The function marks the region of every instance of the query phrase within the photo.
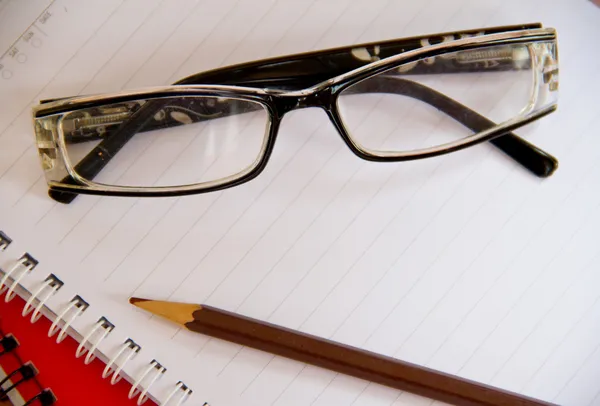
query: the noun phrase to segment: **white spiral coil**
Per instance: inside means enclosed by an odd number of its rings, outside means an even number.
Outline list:
[[[51,297],[62,287],[63,283],[55,276],[51,274],[44,281],[38,289],[30,296],[25,305],[22,312],[22,316],[25,317],[33,310],[33,312],[30,321],[34,324],[42,315],[41,310],[49,298]],[[39,297],[43,291],[47,290],[46,294],[41,300]],[[38,299],[38,304],[33,309],[33,302]]]
[[[101,317],[84,337],[81,341],[76,351],[75,357],[79,358],[87,352],[87,354],[84,360],[84,364],[87,365],[91,363],[95,358],[94,354],[96,350],[99,345],[108,335],[114,328],[114,325],[108,321],[105,317]],[[92,344],[90,350],[86,349],[85,344],[90,341],[92,337],[100,328],[103,329],[101,336]]]
[[[166,370],[157,360],[153,360],[147,367],[134,383],[129,391],[128,398],[132,399],[139,395],[137,402],[137,405],[141,405],[147,401],[147,392],[156,381]],[[141,384],[144,380],[151,372],[154,372],[149,382],[141,392],[137,389]]]
[[[0,251],[3,251],[11,244],[12,240],[5,234],[1,231],[0,232]]]
[[[173,406],[181,406],[187,399],[191,395],[193,391],[186,386],[182,381],[179,381],[162,403],[162,406],[170,406],[169,403],[178,391],[182,392],[177,403]]]
[[[58,325],[62,319],[64,323],[57,336],[56,343],[61,343],[66,338],[68,329],[75,319],[85,311],[89,305],[79,296],[75,296],[63,309],[53,322],[48,331],[48,337],[53,337],[59,329]],[[64,319],[69,312],[71,312],[71,316],[66,320]],[[70,310],[75,309],[75,312]]]
[[[49,299],[57,293],[63,286],[63,282],[53,274],[49,274],[39,285],[26,301],[21,312],[23,318],[30,315],[30,323],[36,323],[41,317]],[[28,274],[38,265],[38,261],[26,252],[0,277],[0,296],[5,292],[4,302],[10,302],[17,294],[17,289],[24,277]],[[64,305],[61,311],[57,314],[48,330],[48,338],[57,335],[55,343],[61,343],[68,335],[69,328],[75,320],[85,312],[89,305],[84,299],[77,295]],[[100,344],[116,327],[104,317],[101,317],[89,330],[80,341],[75,354],[76,359],[85,356],[83,364],[88,365],[95,359],[95,354]],[[116,352],[106,364],[101,376],[105,379],[111,377],[110,383],[114,385],[122,379],[122,372],[125,365],[135,357],[141,350],[141,346],[129,338],[119,346]],[[137,398],[137,405],[143,405],[149,398],[149,391],[154,384],[163,374],[167,370],[156,360],[152,360],[132,385],[128,395],[129,399]],[[187,401],[193,392],[187,385],[180,380],[159,404],[163,406],[180,406]],[[13,242],[7,235],[0,231],[0,252],[4,251]],[[89,343],[89,348],[85,345]]]
[[[129,338],[120,346],[116,354],[109,360],[104,369],[102,376],[102,378],[108,378],[112,373],[111,384],[114,385],[122,379],[120,373],[123,368],[127,362],[133,358],[141,349],[141,347]],[[126,350],[129,350],[125,358],[119,366],[117,362],[120,357]],[[111,370],[113,364],[117,365],[117,369]]]
[[[0,281],[0,295],[7,289],[4,301],[7,303],[13,299],[16,293],[15,288],[19,285],[21,281],[37,264],[36,260],[28,254],[23,254],[15,263],[4,275]],[[9,278],[14,279],[9,287],[7,284]]]

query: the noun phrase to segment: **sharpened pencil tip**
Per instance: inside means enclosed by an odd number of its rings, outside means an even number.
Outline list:
[[[201,306],[197,304],[193,304],[153,300],[134,297],[129,298],[129,303],[137,307],[147,311],[153,314],[169,320],[178,324],[183,325],[194,320],[193,313],[197,310],[201,309]]]

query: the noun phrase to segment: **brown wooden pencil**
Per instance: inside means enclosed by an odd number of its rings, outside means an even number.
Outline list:
[[[188,330],[221,339],[337,372],[458,406],[474,406],[487,405],[491,406],[526,405],[552,405],[546,402],[503,390],[407,362],[275,325],[209,306],[195,304],[159,301],[137,298],[130,298],[131,304],[184,326]]]

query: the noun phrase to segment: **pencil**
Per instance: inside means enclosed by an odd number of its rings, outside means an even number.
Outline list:
[[[459,406],[552,405],[546,402],[431,369],[365,350],[286,328],[206,305],[151,300],[133,297],[128,301],[133,305],[181,325],[188,330],[298,361],[443,402]]]

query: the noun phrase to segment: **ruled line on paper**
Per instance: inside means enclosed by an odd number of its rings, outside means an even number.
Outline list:
[[[310,139],[310,137],[302,144],[301,144],[294,154],[289,158],[288,163],[295,159],[296,154],[303,148]],[[131,293],[133,296],[137,291],[137,290],[148,278],[152,276],[153,272],[151,272],[145,276],[145,277]],[[166,258],[170,255],[172,251],[168,251],[156,266],[160,266]],[[282,167],[275,173],[274,180],[275,180],[280,172],[286,168],[287,164]],[[203,216],[200,216],[191,226],[189,231],[195,227],[198,221],[202,220]],[[218,196],[208,208],[207,212],[213,205],[218,203],[219,198],[221,195]],[[298,20],[303,17],[304,14],[301,14],[289,27],[293,27]],[[280,40],[280,38],[272,48],[276,47]],[[165,213],[167,214],[171,212],[171,208]],[[187,234],[186,232],[181,238],[183,239]],[[270,183],[266,185],[265,184],[265,188],[270,185]],[[260,197],[260,194],[257,196]],[[308,10],[308,6],[306,9]],[[156,269],[156,267],[152,270]]]
[[[148,57],[129,77],[122,86],[122,90],[128,87],[132,81],[139,73],[143,69],[147,62],[156,56],[158,51],[165,46],[165,45],[181,27],[184,24],[188,22],[203,4],[201,0],[196,0],[196,4],[184,17],[171,31],[156,47],[151,53]]]
[[[600,345],[598,340],[593,341],[595,336],[590,336],[589,331],[597,332],[598,320],[598,312],[600,302],[597,299],[592,306],[590,306],[584,314],[565,335],[557,346],[555,351],[544,363],[526,383],[525,391],[537,396],[540,393],[548,393],[550,399],[555,400],[571,381],[577,377],[578,372],[582,370],[592,354],[596,352]],[[553,374],[549,373],[548,367],[557,365],[557,359],[562,360],[563,369],[558,370]],[[573,351],[575,346],[579,346],[588,350],[585,354],[578,351]],[[587,392],[596,389],[594,386],[585,388]]]
[[[472,306],[471,311],[482,308],[481,307],[480,302],[478,302]],[[432,367],[433,366],[436,367],[440,367],[439,361],[438,363],[433,363]],[[489,289],[491,289],[494,287],[494,283],[490,283],[489,285]],[[457,326],[451,334],[456,334],[457,328],[458,330],[458,324]],[[426,365],[430,365],[432,361],[431,357],[430,359],[426,364]],[[484,296],[485,295],[480,295],[481,299],[479,300],[483,300]],[[575,164],[571,160],[571,165]],[[450,337],[452,335],[446,335],[446,337]],[[462,318],[463,320],[466,316]],[[586,162],[590,162],[592,161],[588,161]],[[438,348],[438,352],[440,351]],[[585,168],[585,167],[586,166],[582,167]],[[448,344],[447,341],[446,344]]]
[[[72,230],[79,225],[79,220],[77,223],[73,224],[70,231],[65,234],[61,239],[61,241],[67,238]],[[87,213],[88,215],[91,211],[95,206],[96,205],[94,205],[89,208],[89,209]],[[142,24],[143,25],[151,16],[152,15],[148,15]],[[90,80],[86,86],[89,86],[92,82],[93,78],[92,80]],[[121,50],[125,45],[125,43],[123,43],[120,48]],[[115,57],[116,53],[116,51],[111,58],[111,59]],[[140,29],[141,25],[136,29],[136,31]],[[105,63],[105,65],[109,63],[110,60]],[[155,11],[157,10],[159,6],[156,7]]]
[[[487,371],[484,371],[478,366],[486,356],[485,350],[490,350],[489,342],[493,340],[495,335],[497,336],[500,329],[505,326],[505,323],[512,314],[513,310],[519,305],[522,299],[529,289],[535,284],[548,268],[551,268],[563,253],[563,248],[574,241],[578,233],[585,224],[583,221],[588,220],[592,217],[589,212],[585,212],[583,218],[574,230],[569,230],[570,234],[567,234],[566,239],[556,251],[545,260],[545,264],[538,271],[537,275],[534,276],[528,286],[523,289],[523,293],[516,298],[511,306],[507,306],[507,310],[497,323],[475,348],[470,357],[467,359],[459,370],[459,374],[463,374],[480,377],[480,379],[487,381],[493,377],[493,370],[491,370],[498,362],[488,361],[486,367]],[[539,230],[547,229],[548,223],[544,223]],[[591,209],[597,212],[600,206],[596,205]]]
[[[492,378],[490,382],[512,390],[522,392],[528,383],[536,377],[537,373],[546,363],[550,355],[556,352],[557,348],[566,340],[576,326],[581,323],[586,314],[590,313],[600,301],[600,294],[591,295],[582,289],[587,281],[592,282],[599,277],[594,273],[594,265],[600,258],[600,254],[596,254],[582,267],[584,274],[581,278],[573,278],[572,282],[567,286],[554,303],[535,324]],[[525,366],[519,364],[519,357],[515,356],[520,352],[535,353],[535,361]],[[564,326],[560,324],[564,316],[565,311],[561,310],[560,303],[573,314],[571,323]],[[530,378],[528,382],[521,382],[521,377],[527,375],[529,369]],[[557,333],[551,338],[547,331]],[[578,288],[584,295],[577,294]]]
[[[98,240],[97,241],[95,246],[97,246],[102,243],[102,242],[110,232],[110,229],[105,232],[104,237],[103,237]],[[119,219],[123,219],[127,214],[135,205],[135,203],[133,203],[133,205],[129,207],[130,208],[120,215]],[[89,208],[88,215],[93,211],[95,207],[102,204],[102,201],[97,201],[93,206]],[[82,263],[89,255],[91,255],[94,250],[93,246],[88,252],[81,260]],[[71,232],[76,228],[79,226],[79,221],[78,223],[74,225],[71,231]],[[113,226],[114,228],[118,224],[119,220],[113,222]],[[70,235],[65,235],[62,240],[63,240],[67,239]],[[139,151],[141,152],[137,155],[140,156],[143,154],[143,151]],[[185,64],[185,59],[184,62],[180,63],[180,67],[181,66]],[[126,42],[124,42],[121,47],[121,48],[125,46]],[[151,148],[151,145],[148,145],[147,148]],[[215,27],[218,27],[218,24],[215,24]],[[223,17],[220,18],[224,18],[224,15]],[[179,69],[178,67],[176,70]],[[91,80],[90,83],[92,83]]]
[[[52,83],[65,66],[66,66],[78,55],[78,50],[73,53],[73,54],[61,67],[56,73],[44,86],[36,95],[31,101],[30,103],[32,103],[42,95],[47,88],[50,83]],[[35,184],[41,180],[45,183],[45,179],[42,174],[35,182],[33,182],[24,194],[18,197],[13,205],[13,207],[19,204],[22,198],[26,196],[35,185]],[[99,29],[100,29],[109,21],[111,17],[118,9],[118,6],[103,22],[100,26],[84,43],[80,49],[86,46],[93,37],[97,34]],[[26,107],[19,113],[17,117],[13,122],[20,118],[28,111],[29,107]],[[14,162],[19,162],[27,151],[26,149],[22,154],[15,159]],[[12,164],[4,173],[0,174],[0,179],[12,168]],[[44,216],[40,216],[38,223],[44,218]],[[35,148],[33,145],[29,148]],[[0,139],[1,137],[1,131],[0,133]]]
[[[453,197],[451,196],[450,196],[449,199]],[[277,310],[276,308],[275,312]],[[306,318],[305,321],[307,320]],[[287,299],[287,298],[286,297],[286,299]],[[321,303],[322,303],[322,302],[321,301]],[[310,318],[310,315],[309,316]],[[301,328],[302,328],[302,327],[301,326]],[[339,327],[338,328],[339,330]],[[337,331],[337,330],[336,329],[336,331]],[[335,333],[334,332],[334,334],[335,334]],[[364,343],[363,344],[364,346]]]
[[[14,46],[8,50],[12,52],[15,51],[14,55],[19,63],[15,65],[20,70],[25,68],[30,65],[31,61],[28,61],[27,55],[31,56],[44,51],[45,45],[45,39],[43,40],[38,39],[30,29],[24,31],[24,34],[17,38],[17,42],[15,42],[28,48],[24,50],[19,50]],[[60,13],[56,11],[60,8],[55,3],[56,0],[53,0],[49,6],[41,13],[39,17],[34,20],[32,24],[48,24],[48,22],[52,23],[55,19],[60,18]],[[1,85],[17,80],[16,78],[8,77],[4,77],[7,81],[0,82]],[[14,124],[15,120],[11,120],[9,125],[4,128],[0,133],[0,138],[5,134],[5,130],[13,124]],[[13,101],[17,105],[22,104],[18,98]],[[18,59],[22,56],[21,60]],[[63,0],[61,3],[65,3]],[[32,37],[33,39],[29,42]]]
[[[263,15],[262,17],[258,19],[258,20],[250,30],[250,31],[259,24],[266,15],[272,10],[273,6],[273,4]],[[121,262],[114,267],[112,271],[110,271],[108,275],[105,279],[105,281],[109,279],[110,277],[117,269],[123,262],[126,258],[124,258]],[[134,207],[135,209],[135,202],[134,205],[123,214],[123,217],[127,215]],[[155,222],[155,225],[147,231],[147,234],[150,233],[156,224]],[[174,202],[167,211],[167,213],[173,208],[174,204]],[[84,262],[85,258],[81,260]],[[215,199],[216,203],[217,199]]]
[[[94,92],[88,89],[99,75],[114,59],[118,55],[128,42],[155,14],[160,7],[166,0],[155,1],[153,6],[149,8],[147,7],[147,2],[144,2],[144,7],[137,7],[144,10],[144,18],[137,25],[133,25],[135,28],[127,36],[121,44],[111,49],[110,56],[102,64],[98,66],[96,72],[91,76],[87,82],[81,89],[78,94]],[[133,7],[131,4],[125,3],[120,4],[122,5]]]
[[[33,27],[40,29],[36,25],[37,20],[45,14],[48,10],[55,2],[57,0],[50,0],[50,2],[46,8],[42,10],[42,11],[32,22],[28,27],[26,27],[14,42],[8,46],[7,50],[0,55],[0,62],[1,62],[3,58],[7,55],[11,48],[12,48],[21,40],[23,36],[27,31]],[[1,133],[3,131],[0,131],[0,135]]]
[[[350,265],[350,269],[351,268],[355,267],[357,262],[363,256],[361,255],[357,261]],[[304,323],[312,316],[312,314],[305,318]],[[325,295],[325,299],[323,300],[326,300],[328,296],[331,292],[331,289],[328,294]],[[317,308],[321,306],[323,303],[323,301],[322,300]],[[408,249],[412,243],[410,243],[408,244],[406,249]],[[381,236],[381,232],[376,239],[372,241],[374,241]],[[437,166],[436,167],[436,168],[440,168],[441,164]],[[447,199],[450,199],[454,196],[452,195]],[[408,201],[410,202],[412,200],[412,196]],[[406,206],[402,206],[398,208],[401,209]],[[402,255],[406,250],[399,254]],[[383,230],[385,231],[385,227]],[[333,334],[335,335],[335,331]],[[432,175],[430,176],[435,176],[433,175]],[[395,217],[394,217],[392,218],[397,218]],[[413,242],[414,244],[414,239]],[[340,279],[341,280],[344,278]],[[302,326],[304,325],[303,323]]]
[[[152,274],[151,272],[149,275],[147,275],[145,279],[141,282],[140,281],[140,285]],[[173,206],[172,204],[171,208],[168,209],[166,213],[168,214],[171,210]],[[217,202],[219,200],[217,199],[216,198],[213,204]],[[115,271],[117,268],[115,267],[111,273]],[[201,217],[196,221],[198,221],[203,217]],[[149,233],[152,229],[151,229],[147,232]],[[268,12],[264,14],[266,15]],[[117,267],[119,266],[118,264]],[[167,254],[168,256],[168,253]]]
[[[327,206],[326,205],[326,207],[327,207]],[[301,235],[300,234],[300,236],[301,236]]]
[[[56,72],[44,85],[39,91],[8,125],[2,130],[0,130],[0,142],[2,141],[8,129],[10,129],[18,119],[23,119],[30,109],[30,105],[36,101],[46,91],[48,87],[68,64],[77,56],[79,50],[76,50],[68,60],[64,62]],[[12,169],[14,165],[22,159],[28,150],[35,147],[33,145],[28,148],[23,150],[19,155],[13,157],[11,164],[0,173],[0,181],[5,177],[8,172]],[[118,7],[110,13],[100,26],[83,44],[79,49],[86,47],[89,42],[97,33],[110,19],[118,8]],[[23,196],[21,196],[16,200],[20,200]],[[53,3],[57,0],[53,0]]]
[[[213,204],[217,202],[218,200],[218,198],[214,200]],[[234,222],[232,226],[235,225],[235,222]],[[265,185],[268,186],[268,185],[269,184]],[[212,203],[211,206],[212,208]],[[148,274],[147,277],[149,276]],[[260,194],[259,195],[260,197]]]
[[[86,88],[91,84],[102,69],[102,67],[106,66],[117,54],[124,45],[123,43],[110,55],[108,59],[92,76],[87,82],[78,92],[78,94],[85,91]],[[144,19],[140,25],[134,30],[134,34],[145,23],[156,10],[159,6],[158,4]],[[110,20],[110,17],[114,16],[121,8],[120,8],[124,3],[123,1],[111,14],[109,18],[102,24],[99,29],[105,26],[103,25]],[[69,235],[70,231],[60,237],[59,244]],[[84,215],[86,215],[90,213],[94,206],[93,204],[89,209]],[[77,221],[71,228],[71,230],[76,227],[80,223]],[[140,152],[138,156],[142,155],[143,151]],[[98,30],[93,34],[96,35]],[[58,205],[54,205],[54,207],[58,207]],[[94,37],[93,35],[90,39]]]
[[[79,225],[79,221],[77,221],[77,222],[73,224],[67,232],[63,235],[59,241],[59,243],[63,241],[64,239],[68,238],[69,235],[73,229]],[[146,17],[146,18],[142,24],[135,30],[138,31],[146,22],[151,16],[151,14]],[[114,52],[111,57],[108,61],[106,61],[104,65],[108,64],[116,55],[117,52]],[[88,215],[91,211],[96,205],[95,204],[90,207],[84,215]],[[93,81],[93,78],[86,83],[85,87],[89,86]],[[122,49],[125,45],[127,43],[123,43],[119,49]],[[157,5],[153,12],[154,12],[158,9],[159,5]],[[118,9],[117,9],[112,13],[114,14]],[[160,45],[156,48],[160,47]]]

